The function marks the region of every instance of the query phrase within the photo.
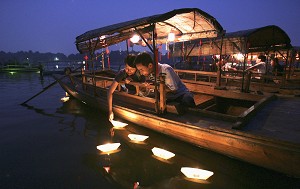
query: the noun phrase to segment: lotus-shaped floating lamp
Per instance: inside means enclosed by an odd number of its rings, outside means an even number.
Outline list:
[[[99,145],[98,144],[97,149],[101,151],[106,153],[108,152],[117,150],[118,148],[121,144],[119,143],[106,143],[108,144]]]
[[[160,148],[154,147],[152,150],[152,151],[154,155],[164,159],[166,160],[171,158],[175,156],[175,154],[166,150]]]
[[[139,142],[141,142],[147,139],[148,137],[149,139],[149,136],[143,135],[133,134],[129,134],[128,136],[131,140]]]
[[[129,124],[125,123],[119,121],[111,120],[112,125],[113,123],[114,128],[123,128]]]
[[[203,180],[207,180],[208,178],[214,174],[213,172],[201,169],[188,167],[183,167],[182,166],[181,171],[187,178]]]
[[[69,97],[67,96],[63,97],[61,99],[62,102],[67,102],[69,99]]]
[[[103,167],[106,172],[109,173],[110,171],[110,167],[108,165],[107,167]]]

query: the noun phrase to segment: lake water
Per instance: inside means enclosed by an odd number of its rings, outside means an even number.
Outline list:
[[[0,95],[1,101],[0,118],[0,189],[34,189],[38,188],[47,189],[92,189],[96,188],[111,189],[127,188],[170,189],[222,188],[226,189],[241,188],[299,188],[300,184],[299,179],[289,177],[279,173],[242,162],[204,149],[187,144],[161,134],[151,131],[130,123],[125,129],[111,130],[111,125],[107,120],[106,114],[72,99],[64,103],[60,99],[66,94],[58,84],[50,88],[27,103],[27,107],[20,104],[42,90],[54,81],[50,75],[41,80],[38,73],[0,73]],[[201,168],[215,172],[207,181],[199,182],[185,178],[180,169],[185,166]],[[97,150],[96,146],[108,142],[118,142],[122,145],[115,153],[103,154]],[[164,148],[174,153],[175,157],[169,160],[163,160],[152,155],[152,147]],[[144,143],[131,143],[127,135],[131,133],[136,133],[150,136]]]

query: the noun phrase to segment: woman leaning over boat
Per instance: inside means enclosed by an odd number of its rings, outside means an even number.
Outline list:
[[[135,94],[136,90],[135,86],[128,84],[132,81],[139,82],[143,82],[145,81],[145,77],[139,74],[139,73],[136,68],[134,61],[136,57],[137,56],[133,54],[129,54],[125,59],[124,61],[125,65],[125,68],[119,71],[109,89],[107,93],[108,107],[108,117],[110,121],[114,119],[114,115],[112,110],[113,94],[116,89],[118,85],[121,81],[125,81],[126,84],[122,86],[122,90],[127,92],[130,94]]]

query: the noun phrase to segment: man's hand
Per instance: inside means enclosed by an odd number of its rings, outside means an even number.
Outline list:
[[[128,84],[132,81],[132,78],[128,77],[125,79],[125,83]]]

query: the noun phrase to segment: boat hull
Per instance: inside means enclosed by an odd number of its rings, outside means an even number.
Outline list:
[[[150,113],[138,111],[132,108],[120,105],[114,105],[113,110],[116,116],[131,122],[167,135],[188,143],[232,157],[246,162],[273,170],[295,177],[300,177],[300,169],[295,165],[299,164],[300,156],[300,147],[299,143],[293,143],[276,139],[268,136],[264,136],[256,135],[250,132],[241,131],[233,129],[224,129],[214,125],[203,127],[168,119],[162,115],[157,115]],[[76,87],[69,82],[65,78],[62,80],[57,79],[63,89],[75,98],[91,106],[107,111],[107,105],[105,91],[100,96],[83,90],[78,86]]]

